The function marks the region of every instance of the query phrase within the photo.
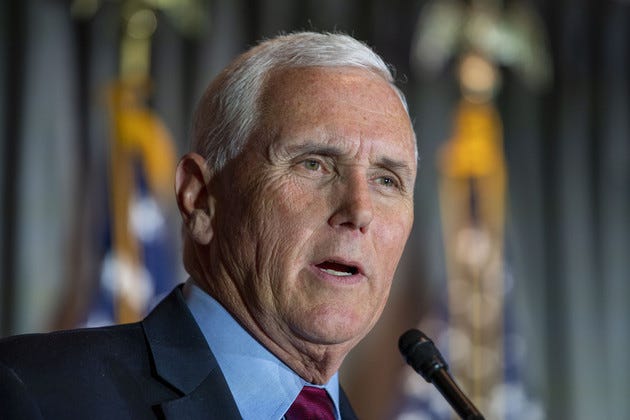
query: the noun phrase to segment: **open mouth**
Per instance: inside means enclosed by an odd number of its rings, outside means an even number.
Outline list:
[[[316,265],[319,269],[331,275],[338,276],[351,276],[360,273],[357,267],[336,262],[332,261],[325,261]]]

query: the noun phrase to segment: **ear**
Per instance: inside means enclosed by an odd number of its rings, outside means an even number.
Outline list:
[[[196,242],[203,245],[209,244],[213,236],[212,222],[215,211],[215,199],[211,193],[209,185],[212,178],[212,173],[203,157],[196,153],[189,153],[182,157],[176,169],[175,185],[176,199],[184,225],[192,239]]]

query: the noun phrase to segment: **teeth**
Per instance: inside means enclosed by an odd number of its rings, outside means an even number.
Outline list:
[[[353,274],[350,272],[343,272],[331,269],[325,268],[319,268],[323,271],[329,274],[337,276],[350,276]]]

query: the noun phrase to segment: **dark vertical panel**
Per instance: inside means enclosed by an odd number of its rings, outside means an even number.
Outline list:
[[[372,42],[376,51],[385,57],[386,61],[394,66],[396,70],[396,75],[401,83],[400,87],[408,93],[412,91],[412,87],[407,85],[407,78],[411,76],[410,59],[413,35],[423,4],[417,1],[399,0],[388,1],[382,0],[373,0],[369,11],[365,10],[362,19],[369,19]]]
[[[501,112],[504,128],[504,147],[508,170],[507,225],[505,248],[507,272],[513,274],[514,280],[513,305],[506,309],[514,314],[516,326],[515,332],[523,336],[527,354],[527,367],[523,365],[518,367],[522,370],[518,375],[534,390],[533,394],[537,396],[546,394],[545,383],[545,342],[539,339],[539,335],[546,327],[547,309],[544,304],[547,292],[545,273],[545,251],[539,244],[544,243],[545,232],[544,227],[543,194],[542,190],[545,180],[542,174],[544,150],[542,143],[538,140],[542,134],[541,92],[533,92],[512,72],[504,72],[504,86],[497,105]]]
[[[158,24],[151,41],[151,81],[156,87],[149,93],[149,107],[154,109],[159,117],[164,123],[174,138],[175,144],[185,144],[182,140],[186,135],[184,116],[188,117],[184,104],[189,104],[183,100],[188,91],[185,87],[187,80],[192,80],[191,69],[195,67],[194,55],[191,50],[190,45],[177,26],[163,13],[158,13]]]
[[[598,217],[599,221],[598,249],[599,269],[597,281],[602,292],[602,328],[605,332],[605,339],[601,344],[602,353],[606,354],[605,363],[607,367],[604,387],[608,390],[604,403],[609,411],[603,418],[618,419],[626,417],[630,410],[630,401],[627,396],[630,385],[630,359],[626,356],[630,336],[628,302],[630,295],[630,284],[628,280],[630,272],[630,176],[630,93],[628,89],[630,85],[630,3],[612,3],[607,7],[601,39],[601,90],[597,99],[599,118],[601,122],[597,136],[599,167],[597,203],[599,207]]]
[[[106,238],[109,220],[108,193],[108,166],[112,128],[106,100],[107,90],[116,79],[119,71],[119,49],[122,26],[120,4],[116,2],[104,2],[100,7],[96,15],[86,23],[86,33],[82,34],[83,40],[79,42],[80,49],[86,49],[79,52],[79,59],[87,62],[79,65],[81,70],[86,72],[85,79],[88,84],[83,92],[86,96],[85,100],[88,105],[86,116],[88,131],[86,140],[89,164],[86,168],[84,206],[81,221],[83,228],[81,239],[83,246],[80,252],[84,259],[81,263],[81,275],[80,288],[75,289],[73,298],[77,300],[76,305],[78,318],[73,321],[85,323],[90,309],[98,292],[101,278],[101,265],[108,246]]]
[[[560,216],[559,205],[555,199],[555,193],[558,188],[558,176],[556,167],[559,151],[557,141],[559,130],[556,113],[560,105],[559,88],[563,74],[559,71],[560,63],[559,52],[561,29],[560,23],[563,16],[563,2],[545,3],[543,17],[549,30],[554,72],[554,82],[553,87],[546,96],[543,103],[543,119],[544,133],[540,138],[541,148],[544,152],[542,166],[542,183],[545,238],[541,245],[544,250],[545,260],[546,299],[544,305],[549,309],[546,321],[546,329],[541,336],[546,345],[547,366],[553,366],[553,374],[547,374],[547,393],[543,395],[548,412],[548,418],[568,418],[561,408],[566,402],[565,385],[557,379],[566,377],[567,369],[565,354],[566,337],[561,309],[566,306],[561,284],[559,280],[561,276],[560,239],[555,227]]]
[[[76,83],[75,96],[71,100],[76,116],[77,132],[76,141],[71,151],[77,156],[72,161],[77,165],[76,189],[78,193],[74,200],[72,209],[74,222],[68,235],[71,239],[64,244],[67,250],[65,265],[65,291],[58,304],[52,320],[46,327],[52,329],[66,329],[76,327],[84,314],[88,295],[86,291],[85,266],[89,260],[91,248],[87,242],[87,231],[93,229],[93,225],[89,225],[85,220],[87,214],[86,209],[90,200],[90,173],[89,120],[90,101],[89,90],[89,75],[90,21],[76,19],[72,21],[73,41],[77,43],[74,50],[76,54]]]
[[[261,36],[270,37],[281,32],[286,32],[299,25],[298,19],[301,15],[300,11],[303,7],[303,2],[297,2],[293,0],[258,0],[257,7],[259,13],[257,17],[257,24]]]
[[[7,335],[11,333],[14,327],[15,267],[16,254],[15,250],[16,238],[16,227],[19,223],[19,216],[17,212],[17,188],[18,182],[16,178],[18,173],[17,165],[20,160],[20,136],[22,100],[24,65],[25,7],[24,2],[16,1],[6,1],[2,15],[2,26],[5,32],[4,36],[7,42],[6,55],[3,59],[7,67],[5,74],[6,95],[3,99],[6,112],[5,137],[2,166],[4,183],[2,189],[5,205],[1,210],[2,214],[1,218],[3,237],[1,276],[2,281],[0,285],[3,289],[0,322],[0,334]]]
[[[564,10],[563,31],[560,46],[560,71],[563,78],[560,83],[561,107],[557,115],[560,124],[558,138],[560,148],[557,163],[559,182],[556,195],[562,215],[557,222],[562,252],[561,292],[565,297],[565,306],[560,308],[566,336],[564,355],[569,364],[563,387],[566,391],[567,407],[565,414],[576,420],[597,418],[606,411],[605,405],[599,402],[607,399],[603,385],[605,372],[592,364],[593,356],[599,352],[603,334],[598,316],[598,289],[595,259],[594,209],[595,193],[593,185],[594,170],[592,152],[592,136],[595,125],[595,99],[592,95],[595,81],[597,63],[593,63],[597,26],[596,10],[602,6],[586,1],[575,2]]]
[[[263,12],[261,8],[262,6],[260,0],[246,0],[242,3],[243,11],[242,17],[246,23],[244,27],[245,31],[245,39],[250,40],[257,40],[264,36],[261,29],[260,17]]]
[[[253,0],[213,0],[209,12],[209,21],[199,40],[195,41],[195,52],[197,56],[193,64],[196,66],[192,83],[188,81],[191,86],[194,103],[200,98],[211,79],[219,73],[228,63],[234,57],[253,42],[251,33],[258,29],[252,28],[255,12],[251,10],[254,5]]]
[[[594,193],[591,201],[593,218],[589,221],[593,228],[593,240],[595,244],[601,244],[601,201],[597,199],[597,195],[601,181],[601,160],[602,140],[600,136],[602,129],[602,113],[607,103],[599,99],[606,94],[604,88],[605,84],[603,70],[603,35],[609,2],[602,2],[596,7],[591,7],[589,13],[592,26],[589,37],[591,45],[589,60],[591,71],[590,95],[592,104],[591,121],[589,136],[590,172],[588,189]],[[595,280],[602,277],[602,247],[595,245],[593,259]],[[593,289],[596,294],[592,296],[597,306],[597,317],[601,318],[603,314],[603,294],[604,288],[597,287]]]
[[[76,147],[76,151],[78,155],[79,173],[85,173],[89,163],[88,124],[88,111],[90,107],[89,98],[89,48],[91,44],[89,26],[89,22],[82,20],[74,20],[74,39],[76,42],[77,65],[78,85],[76,92],[76,98],[73,98],[76,104],[75,111],[79,115],[78,122],[78,133]]]

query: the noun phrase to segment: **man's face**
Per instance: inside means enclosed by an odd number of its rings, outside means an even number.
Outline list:
[[[270,78],[264,94],[262,123],[244,151],[229,166],[222,178],[216,210],[214,246],[226,275],[235,283],[240,295],[235,301],[243,300],[251,317],[271,340],[277,343],[349,344],[353,345],[369,331],[380,315],[388,296],[393,276],[413,222],[413,192],[416,170],[414,137],[408,117],[397,95],[387,82],[364,70],[349,68],[297,68],[278,72]]]

